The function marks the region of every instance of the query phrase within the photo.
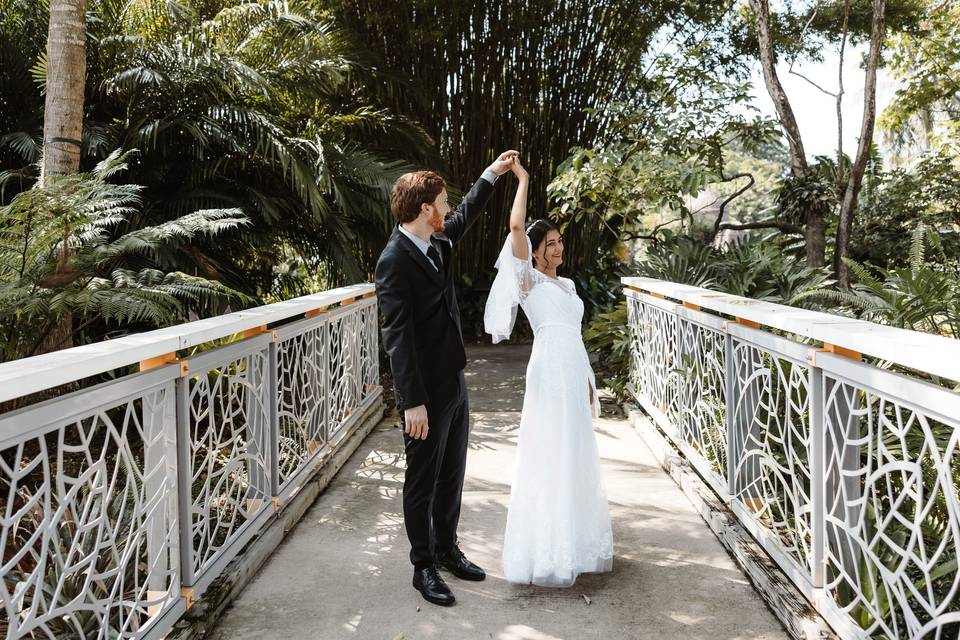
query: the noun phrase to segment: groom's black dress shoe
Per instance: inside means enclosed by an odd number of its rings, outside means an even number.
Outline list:
[[[466,559],[464,555],[456,545],[449,552],[437,554],[437,562],[444,568],[448,570],[460,579],[475,581],[481,581],[485,579],[486,575],[483,569]]]
[[[439,574],[436,568],[432,565],[421,569],[415,569],[412,583],[414,588],[419,590],[424,599],[431,603],[443,606],[452,606],[455,602],[455,597]]]

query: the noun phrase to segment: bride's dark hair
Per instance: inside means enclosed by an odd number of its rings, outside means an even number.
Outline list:
[[[545,237],[550,230],[559,230],[558,226],[546,219],[537,219],[528,223],[526,227],[526,234],[530,240],[532,249],[536,251],[543,242]],[[534,266],[536,266],[536,258],[531,256]]]

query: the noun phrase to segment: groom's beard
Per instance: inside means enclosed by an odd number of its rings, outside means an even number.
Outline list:
[[[430,220],[430,223],[435,233],[442,233],[445,227],[445,223],[443,215],[436,211],[435,211],[433,215]]]

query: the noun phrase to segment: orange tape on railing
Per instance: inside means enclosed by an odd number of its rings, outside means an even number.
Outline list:
[[[828,343],[824,343],[824,350],[831,353],[859,361],[862,359],[862,353],[836,345]]]
[[[267,325],[261,325],[259,326],[248,329],[243,332],[243,338],[249,338],[267,332]]]
[[[177,362],[176,352],[172,352],[140,361],[139,366],[139,371],[144,371],[163,366]]]

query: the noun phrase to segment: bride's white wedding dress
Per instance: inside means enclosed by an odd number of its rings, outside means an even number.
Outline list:
[[[583,304],[571,279],[554,279],[533,268],[531,260],[515,259],[509,236],[497,264],[498,271],[485,312],[485,325],[496,343],[510,335],[518,304],[524,311],[534,331],[534,342],[526,373],[526,384],[503,550],[503,570],[508,581],[563,588],[572,585],[580,573],[610,571],[613,553],[611,526],[592,421],[593,414],[600,414],[596,391],[592,407],[588,396],[596,384],[581,334]]]

